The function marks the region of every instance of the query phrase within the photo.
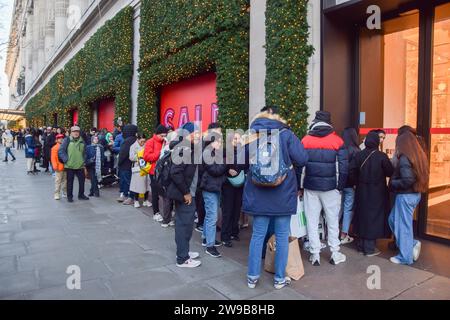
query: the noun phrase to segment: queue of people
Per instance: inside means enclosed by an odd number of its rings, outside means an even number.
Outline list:
[[[78,126],[73,126],[65,136],[63,129],[47,128],[42,149],[45,158],[48,154],[50,170],[55,172],[55,201],[66,195],[68,202],[73,202],[73,183],[76,176],[79,182],[78,199],[83,200],[100,196],[99,186],[105,170],[117,172],[120,179],[119,203],[136,207],[153,207],[153,221],[160,223],[162,228],[175,227],[176,263],[178,267],[191,268],[201,266],[200,253],[190,251],[190,242],[194,230],[200,231],[205,254],[215,258],[221,258],[219,246],[233,247],[233,241],[239,241],[241,214],[251,215],[253,230],[249,246],[247,280],[248,288],[255,288],[260,278],[264,248],[269,236],[274,233],[276,241],[274,287],[280,289],[291,283],[285,272],[288,256],[291,217],[298,212],[299,197],[303,198],[311,265],[320,266],[324,249],[319,234],[319,222],[323,211],[326,224],[327,244],[330,249],[329,262],[334,265],[346,262],[348,258],[341,251],[341,246],[353,242],[357,237],[357,250],[368,257],[379,255],[375,240],[393,236],[400,253],[389,260],[396,264],[412,264],[420,255],[421,243],[413,238],[413,213],[427,187],[429,171],[425,147],[413,128],[406,126],[400,128],[396,143],[395,154],[391,160],[379,148],[386,134],[381,130],[370,131],[360,146],[357,131],[353,128],[345,128],[342,139],[333,128],[330,112],[318,111],[305,136],[301,139],[292,131],[276,106],[263,107],[250,124],[250,134],[235,133],[226,144],[221,127],[218,123],[211,123],[203,134],[197,124],[189,122],[177,130],[158,125],[149,139],[134,125],[119,127],[112,133],[94,128],[84,134]],[[39,137],[39,130],[27,129],[24,138],[28,173],[34,173]],[[89,196],[85,195],[84,187],[86,174],[92,183]],[[205,153],[215,161],[209,162],[204,159]],[[230,154],[232,161],[227,161]]]

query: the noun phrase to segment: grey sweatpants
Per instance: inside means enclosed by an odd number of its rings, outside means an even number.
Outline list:
[[[316,254],[320,253],[321,245],[318,228],[320,215],[323,208],[325,214],[325,218],[327,223],[328,239],[328,244],[332,252],[338,251],[340,250],[339,229],[339,218],[341,207],[342,195],[338,190],[324,191],[316,191],[305,189],[304,196],[305,213],[307,221],[307,226],[308,238],[310,242],[310,251],[312,254]]]

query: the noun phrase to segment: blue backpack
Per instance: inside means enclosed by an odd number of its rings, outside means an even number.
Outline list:
[[[282,150],[281,149],[281,142],[276,143],[271,135],[268,135],[264,142],[258,139],[257,151],[253,158],[250,165],[251,181],[256,185],[262,187],[276,187],[282,184],[286,178],[289,171],[292,167],[287,165],[284,159]],[[282,129],[278,137],[281,137]]]

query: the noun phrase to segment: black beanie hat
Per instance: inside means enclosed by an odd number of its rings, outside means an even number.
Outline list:
[[[168,129],[167,127],[166,127],[161,124],[159,124],[156,129],[155,132],[156,135],[163,134],[167,134],[169,130]]]
[[[371,132],[369,132],[365,139],[365,146],[369,149],[374,149],[378,148],[380,143],[380,139],[378,133],[373,131]]]
[[[330,112],[326,111],[317,111],[316,114],[315,118],[313,122],[324,122],[330,124],[331,124],[331,116]]]

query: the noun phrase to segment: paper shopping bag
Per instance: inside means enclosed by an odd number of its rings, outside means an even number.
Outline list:
[[[304,270],[303,263],[301,257],[300,248],[298,243],[298,239],[294,237],[289,237],[289,247],[288,260],[286,268],[286,275],[295,280],[299,280],[304,274]],[[269,240],[267,246],[265,259],[264,270],[271,273],[275,273],[275,257],[276,245],[275,236],[272,236]]]
[[[296,214],[291,216],[290,230],[290,234],[292,237],[301,238],[307,235],[306,217],[304,207],[304,202],[298,198],[297,209],[297,210]]]

